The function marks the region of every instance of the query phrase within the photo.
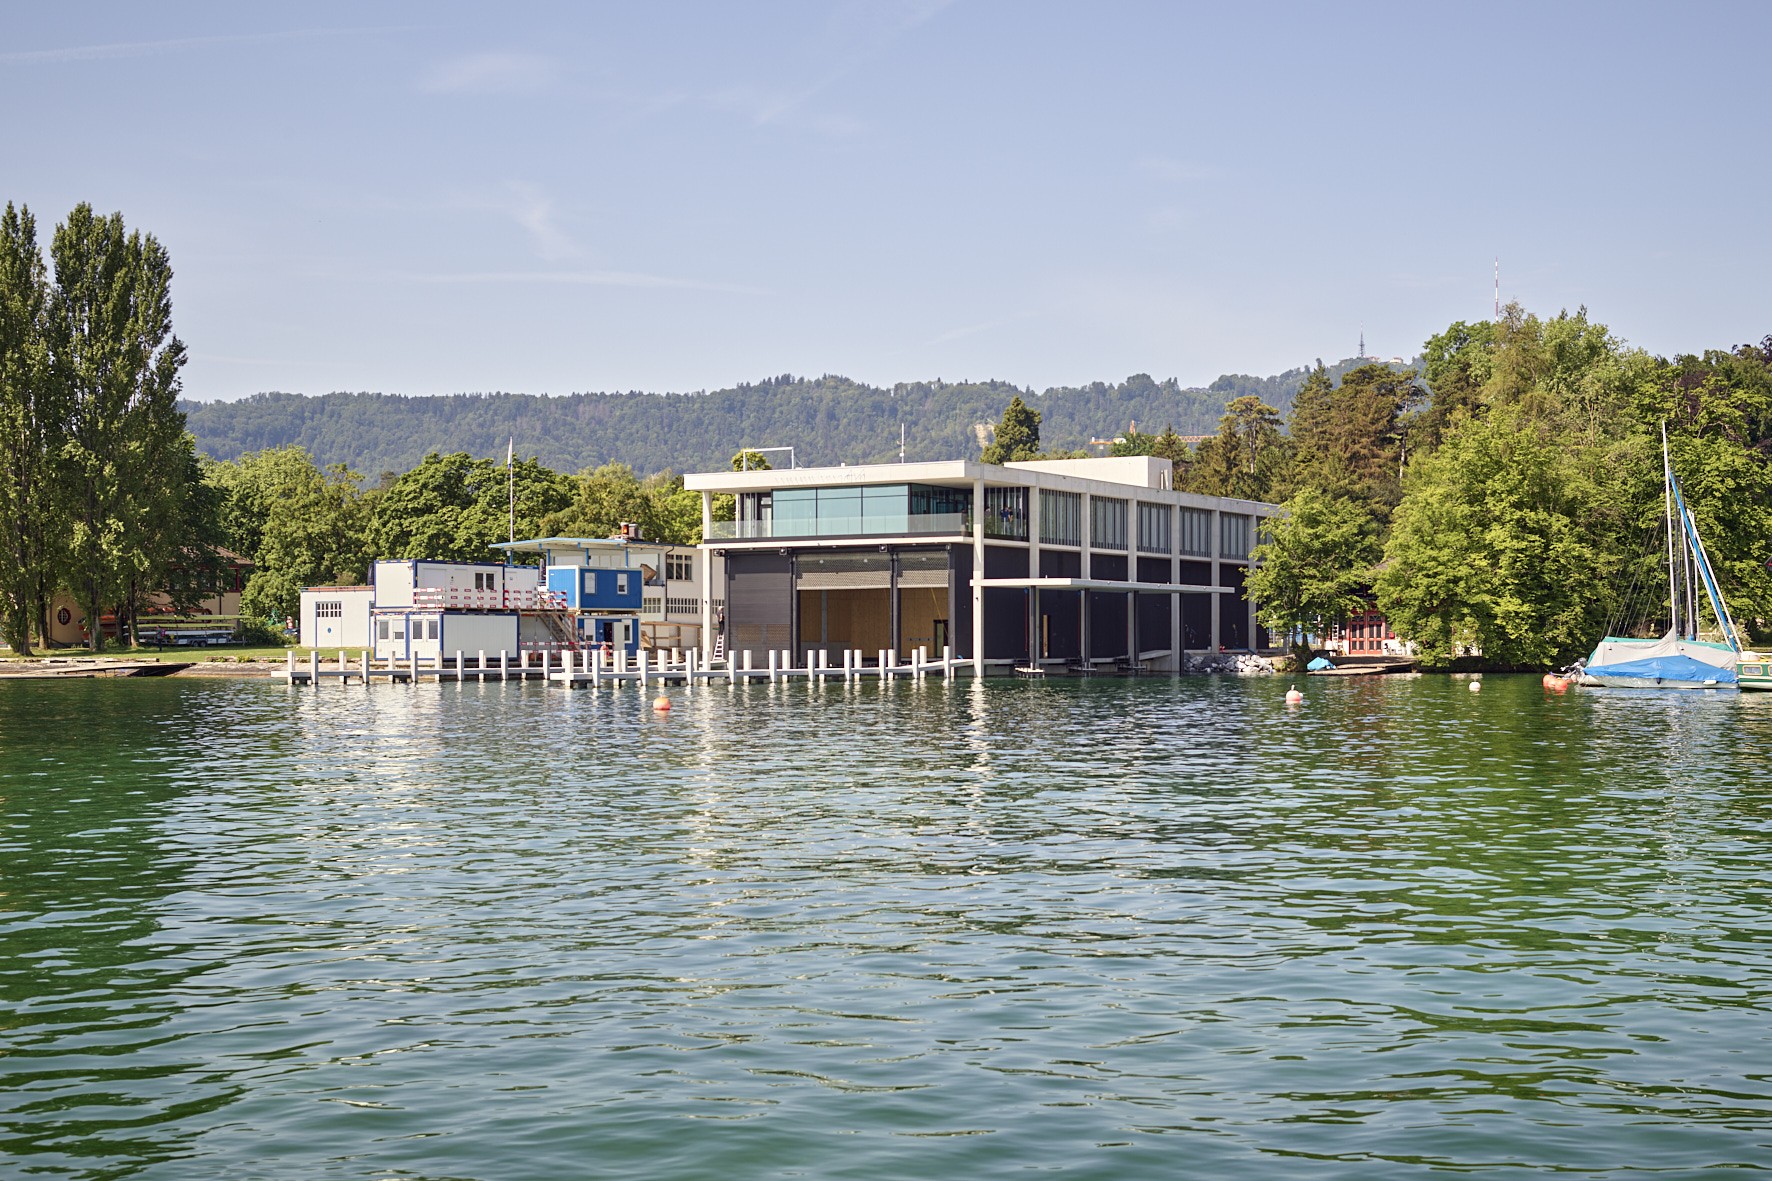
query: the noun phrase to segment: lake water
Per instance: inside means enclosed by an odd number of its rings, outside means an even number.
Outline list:
[[[189,680],[0,684],[0,1178],[486,1180],[579,1178],[1111,1178],[1720,1177],[1772,1170],[1772,694],[1543,691],[1535,678],[1310,681],[1297,709],[1270,678],[672,689],[675,711],[658,718],[635,688],[574,692],[531,686],[342,687]]]

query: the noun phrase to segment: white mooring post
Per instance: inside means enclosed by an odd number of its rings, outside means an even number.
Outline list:
[[[484,649],[478,650],[476,667],[477,677],[477,682],[483,683],[486,673],[486,661]]]
[[[637,654],[637,668],[640,689],[644,690],[647,686],[649,666],[649,654],[643,647]]]
[[[600,649],[593,648],[588,655],[588,664],[590,675],[590,681],[593,687],[598,687],[601,682],[603,671],[603,655]]]
[[[753,666],[753,655],[751,649],[744,649],[742,660],[742,672],[745,674],[743,679],[748,683]]]
[[[293,649],[286,652],[287,666],[286,676],[289,683],[293,685],[295,682],[295,654]]]
[[[368,686],[370,682],[370,654],[368,650],[360,650],[361,672],[361,682],[364,686]]]
[[[310,684],[316,688],[320,683],[318,650],[310,650],[309,667]]]
[[[340,675],[340,684],[345,683],[348,679],[347,675],[348,671],[346,660],[346,652],[341,648],[337,653]]]
[[[912,676],[915,681],[921,682],[925,676],[925,655],[926,649],[922,646],[918,646],[913,650],[912,659]]]
[[[419,680],[419,657],[415,654],[410,654],[408,660],[408,674],[409,684],[416,686]]]
[[[542,678],[544,682],[548,680],[550,672],[550,653],[545,647],[541,653],[541,668]]]
[[[508,681],[508,659],[509,655],[508,650],[501,649],[499,654],[500,660],[500,677],[501,681]]]
[[[689,649],[684,652],[683,664],[687,686],[693,687],[695,682],[697,659],[697,649]]]
[[[952,655],[952,644],[944,644],[942,652],[942,670],[944,678],[951,679],[953,674]]]
[[[769,658],[768,667],[769,681],[774,684],[778,679],[779,650],[770,649],[768,654]]]

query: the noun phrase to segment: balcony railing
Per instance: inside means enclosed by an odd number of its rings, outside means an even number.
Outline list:
[[[970,515],[965,513],[946,513],[873,518],[859,517],[822,517],[811,519],[712,522],[705,540],[769,540],[773,539],[833,537],[964,535],[971,530]]]

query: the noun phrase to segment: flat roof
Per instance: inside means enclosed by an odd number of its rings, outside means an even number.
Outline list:
[[[1002,465],[985,464],[974,460],[959,460],[723,472],[688,473],[683,479],[687,490],[723,493],[763,492],[785,489],[912,484],[967,487],[979,481],[993,486],[1038,487],[1122,498],[1138,497],[1200,507],[1233,505],[1240,511],[1273,513],[1277,504],[1181,491],[1153,485],[1161,470],[1123,458],[1107,457],[1091,460],[1052,460]],[[1136,483],[1125,478],[1141,471],[1144,479]]]

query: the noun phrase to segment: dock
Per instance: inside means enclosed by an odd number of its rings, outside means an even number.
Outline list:
[[[376,658],[364,650],[353,655],[341,650],[330,661],[313,651],[305,663],[290,652],[285,667],[270,674],[293,685],[318,686],[329,680],[344,684],[492,681],[537,681],[560,688],[581,689],[623,685],[739,684],[747,682],[888,680],[954,676],[959,669],[969,669],[972,661],[956,658],[948,645],[938,657],[930,658],[924,648],[914,650],[909,660],[895,660],[890,650],[880,650],[871,662],[862,650],[845,650],[835,662],[830,652],[820,649],[809,664],[797,667],[786,650],[757,653],[745,649],[727,660],[704,665],[695,650],[675,652],[581,650],[555,653],[543,651],[513,662],[507,653],[455,653],[454,658]]]

